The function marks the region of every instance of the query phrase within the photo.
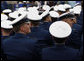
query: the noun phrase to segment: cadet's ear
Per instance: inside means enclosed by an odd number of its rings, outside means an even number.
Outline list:
[[[32,23],[31,22],[29,23],[30,27],[32,27]]]
[[[72,19],[74,23],[77,23],[76,19]]]
[[[23,25],[21,26],[20,27],[20,31],[24,31],[24,25]]]
[[[30,28],[32,26],[30,21],[29,26]]]

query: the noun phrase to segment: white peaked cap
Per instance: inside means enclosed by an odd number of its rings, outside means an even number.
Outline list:
[[[40,6],[35,7],[37,6],[33,6],[33,7],[36,11],[39,7]]]
[[[72,13],[76,14],[80,14],[82,12],[80,10],[74,9],[74,12]]]
[[[58,5],[54,6],[54,11],[58,11],[58,6],[56,6]]]
[[[73,7],[73,9],[78,8],[76,9],[81,9],[82,8],[79,4],[78,6]]]
[[[57,38],[63,38],[67,37],[71,34],[72,30],[69,24],[63,21],[57,21],[53,23],[52,23],[49,28],[49,31],[51,35]]]
[[[51,9],[49,5],[43,5],[42,9],[46,10],[50,10]]]
[[[67,9],[67,8],[71,8],[71,5],[67,4],[64,4],[64,8]]]
[[[58,10],[61,11],[66,11],[64,7],[65,6],[61,4],[59,5],[58,6]]]
[[[15,12],[9,13],[9,17],[14,18],[18,18],[19,16],[17,15],[19,15],[18,11],[13,11]]]
[[[27,14],[28,13],[24,12],[20,14],[22,15],[20,16],[11,22],[11,26],[12,25],[18,22],[24,18],[26,18]]]
[[[27,10],[30,11],[31,11],[33,7],[28,7]]]
[[[76,14],[80,14],[81,12],[81,6],[77,6],[73,8],[74,13]]]
[[[54,11],[50,11],[49,13],[51,17],[58,18],[59,17],[59,13],[58,13]]]
[[[69,12],[74,12],[74,10],[73,9],[69,9]]]
[[[40,16],[43,17],[49,14],[49,10],[47,10],[43,12]]]
[[[9,13],[13,11],[9,9],[5,9],[4,11],[3,9],[3,13]]]
[[[26,7],[20,7],[18,10],[18,12],[21,12],[26,11]]]
[[[39,11],[37,9],[40,7],[33,7],[31,11],[36,14],[39,14]]]
[[[28,12],[27,18],[34,21],[37,20],[41,20],[43,18],[39,15],[34,13],[34,11],[32,12]]]
[[[30,7],[27,9],[29,13],[30,13],[30,12],[35,14],[38,15],[39,13],[39,11],[37,9],[40,7]]]
[[[10,29],[14,28],[13,27],[11,24],[12,21],[8,20],[5,20],[1,22],[1,28]]]
[[[71,12],[67,12],[62,14],[59,16],[59,18],[70,13]]]
[[[8,16],[4,14],[1,14],[1,21],[9,19],[8,18]]]

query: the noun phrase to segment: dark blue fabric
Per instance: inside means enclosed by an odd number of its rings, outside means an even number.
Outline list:
[[[31,37],[32,38],[37,39],[39,44],[49,45],[53,45],[53,43],[50,33],[49,35],[49,31],[48,33],[45,29],[44,31],[41,27],[32,27],[31,30],[31,34],[30,32],[27,36]]]
[[[80,50],[80,55],[83,60],[83,33],[81,37],[82,42],[81,47],[79,50]]]
[[[53,23],[51,22],[43,22],[40,26],[41,28],[49,32],[49,26]]]
[[[80,25],[83,26],[83,11],[82,9],[80,16],[80,19],[76,22]]]
[[[77,60],[78,59],[79,60],[80,59],[79,55],[79,51],[75,49],[69,48],[64,45],[56,45],[52,47],[44,48],[42,50],[42,60]]]
[[[72,28],[72,33],[71,34],[66,42],[66,44],[74,48],[78,48],[79,49],[81,45],[82,41],[81,40],[82,31],[82,27],[78,24],[74,24]]]
[[[36,57],[39,55],[34,55],[37,54],[33,51],[36,49],[35,45],[36,47],[36,42],[38,41],[34,40],[33,40],[28,37],[26,37],[26,35],[18,33],[17,33],[13,36],[12,36],[9,38],[5,40],[4,39],[3,46],[4,52],[7,56],[7,59],[10,60],[33,60],[34,58],[33,56],[37,56],[35,57],[35,59],[38,59]]]
[[[5,53],[4,55],[4,52],[2,44],[4,40],[10,37],[11,36],[1,36],[1,57],[3,61],[7,60],[7,57]]]

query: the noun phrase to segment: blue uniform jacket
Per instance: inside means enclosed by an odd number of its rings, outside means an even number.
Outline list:
[[[42,60],[80,60],[80,59],[79,55],[78,50],[66,47],[65,45],[56,45],[52,47],[44,48],[42,51]]]
[[[80,18],[77,23],[82,26],[83,26],[83,10],[82,10],[79,17],[80,17]]]
[[[39,44],[46,45],[53,45],[53,43],[50,33],[49,35],[49,31],[48,33],[45,29],[44,31],[41,27],[32,27],[31,29],[31,33],[27,34],[29,35],[26,35],[32,38],[37,39]]]
[[[49,26],[53,23],[51,22],[44,22],[39,26],[45,30],[49,31]]]
[[[5,39],[9,38],[9,36],[1,36],[1,56],[2,60],[7,60],[6,54],[4,54],[3,48],[2,44]]]
[[[37,51],[39,51],[34,49],[38,48],[36,46],[36,40],[33,40],[27,37],[26,36],[26,35],[20,33],[16,33],[15,35],[10,37],[10,38],[4,40],[3,44],[3,48],[4,52],[7,56],[7,59],[10,60],[33,60],[34,58],[37,59],[37,55],[38,56],[36,52]]]
[[[67,41],[66,40],[66,44],[73,47],[74,48],[80,48],[82,42],[81,39],[82,31],[82,27],[78,24],[74,24],[72,28],[72,32]]]

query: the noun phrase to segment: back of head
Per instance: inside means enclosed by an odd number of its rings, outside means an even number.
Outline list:
[[[13,28],[14,32],[18,32],[19,31],[21,26],[23,26],[24,23],[27,22],[28,19],[24,18],[22,19],[18,22],[14,24],[13,23]]]
[[[53,23],[52,23],[49,28],[49,31],[50,33],[53,37],[57,44],[58,43],[64,43],[66,39],[71,33],[72,30],[69,24],[63,21],[57,21]]]

